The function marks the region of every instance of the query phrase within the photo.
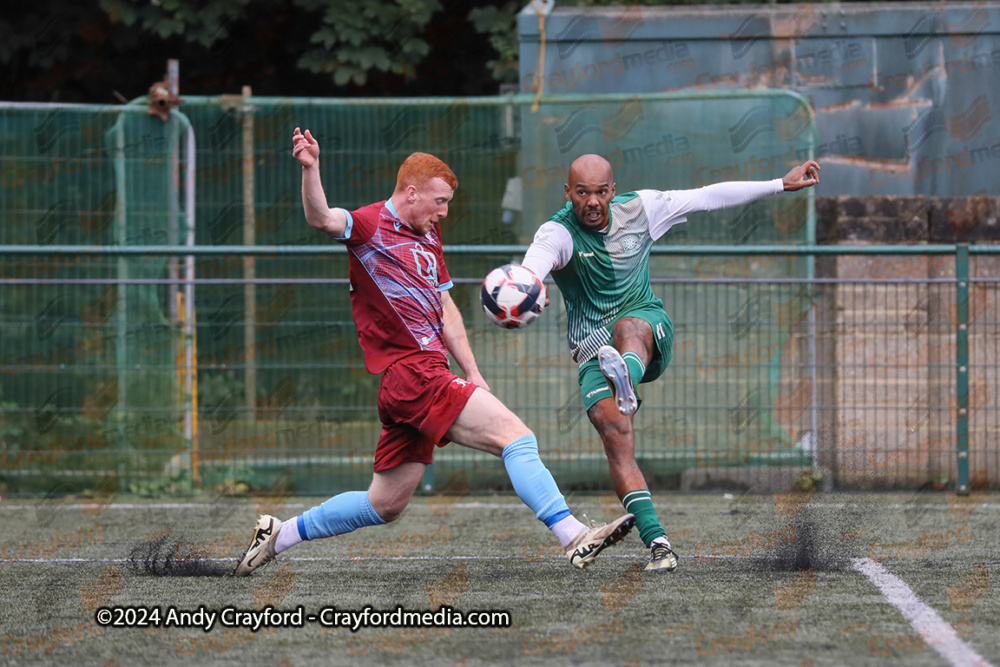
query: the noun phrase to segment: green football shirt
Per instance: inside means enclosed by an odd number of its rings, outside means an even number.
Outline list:
[[[610,336],[603,326],[618,319],[622,313],[644,306],[662,307],[662,301],[655,296],[649,283],[649,250],[652,244],[647,214],[640,198],[635,192],[612,198],[609,209],[609,227],[603,231],[592,231],[579,226],[569,201],[551,220],[567,231],[572,239],[573,249],[568,262],[561,268],[552,272],[553,278],[564,298],[568,317],[568,338],[571,349],[580,349],[576,356],[593,357],[600,346],[608,343]]]
[[[607,327],[625,313],[644,307],[664,307],[650,287],[649,252],[652,244],[676,224],[686,221],[688,213],[736,206],[783,191],[782,179],[762,182],[731,182],[715,184],[694,190],[667,191],[639,190],[614,197],[609,204],[609,224],[604,230],[592,231],[580,226],[569,202],[538,230],[522,264],[544,279],[550,272],[564,299],[568,317],[567,339],[575,361],[581,365],[595,356],[600,346],[611,343]]]

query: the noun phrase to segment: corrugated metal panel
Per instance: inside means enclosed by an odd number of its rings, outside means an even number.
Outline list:
[[[995,84],[1000,63],[1000,2],[924,4],[880,3],[671,7],[557,8],[545,17],[545,93],[641,93],[667,91],[725,91],[760,88],[789,88],[807,97],[815,112],[819,135],[818,150],[824,168],[821,195],[903,195],[956,196],[1000,193],[992,168],[1000,165],[1000,95]],[[537,90],[540,37],[538,18],[529,5],[519,15],[521,91]]]

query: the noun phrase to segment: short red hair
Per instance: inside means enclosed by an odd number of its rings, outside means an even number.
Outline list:
[[[448,165],[434,155],[420,152],[415,152],[406,158],[398,170],[395,193],[403,192],[410,184],[419,188],[435,178],[440,178],[455,191],[459,185],[455,175]]]

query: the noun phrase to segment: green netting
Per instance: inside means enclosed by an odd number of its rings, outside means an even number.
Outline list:
[[[4,109],[1,118],[3,243],[158,245],[184,243],[190,221],[197,245],[330,245],[302,219],[300,171],[290,152],[292,130],[308,127],[320,142],[324,185],[330,203],[350,209],[390,196],[400,161],[417,149],[444,157],[461,184],[443,228],[447,245],[523,244],[564,201],[562,186],[569,161],[587,151],[608,156],[621,192],[637,188],[681,189],[723,180],[778,177],[809,156],[815,131],[806,105],[794,94],[764,91],[736,95],[546,98],[536,113],[528,96],[474,99],[324,100],[222,97],[188,98],[171,124],[149,117],[140,104],[127,108]],[[247,256],[229,252],[195,258],[190,276],[181,257],[177,276],[196,279],[188,286],[126,284],[120,280],[171,277],[166,258],[90,258],[3,257],[5,278],[116,279],[116,284],[3,285],[3,357],[26,358],[97,339],[101,351],[63,360],[63,367],[2,374],[6,455],[0,482],[19,489],[93,485],[79,470],[114,473],[137,489],[241,481],[317,494],[366,484],[380,426],[375,408],[377,379],[366,374],[350,313],[346,256]],[[774,417],[781,398],[810,379],[807,322],[814,296],[800,285],[719,284],[712,280],[807,278],[811,267],[805,258],[656,256],[651,264],[654,280],[689,280],[654,285],[675,322],[678,350],[667,376],[644,390],[645,405],[637,418],[637,454],[655,485],[693,468],[810,463],[813,457],[798,444],[811,425]],[[583,412],[565,340],[565,314],[554,286],[551,311],[529,330],[512,334],[488,325],[478,306],[478,282],[495,265],[520,258],[519,252],[449,253],[448,262],[474,351],[495,392],[539,434],[543,452],[565,486],[607,487],[607,466],[595,433]],[[696,214],[661,241],[672,245],[809,242],[813,224],[811,194],[802,192],[712,214]],[[506,476],[498,460],[451,446],[437,452],[435,479],[439,487],[461,472],[472,487],[506,487]],[[101,446],[44,459],[58,440],[79,442],[100,432]],[[196,386],[188,393],[187,324],[195,329]],[[47,180],[45,166],[75,161],[82,167]],[[185,121],[190,123],[196,148],[188,171]],[[762,415],[741,426],[740,408]],[[83,163],[100,146],[101,164]],[[184,296],[193,295],[192,323]],[[727,367],[726,354],[746,368]]]
[[[795,387],[814,382],[806,367],[809,357],[806,316],[817,299],[804,285],[739,284],[741,279],[810,278],[811,260],[804,257],[753,255],[745,257],[654,255],[650,267],[654,282],[696,279],[688,283],[659,283],[656,290],[675,325],[676,359],[659,382],[643,387],[645,406],[636,417],[637,451],[649,476],[672,476],[688,469],[763,464],[811,464],[812,455],[799,444],[812,425],[776,419],[774,406]],[[794,166],[813,157],[815,130],[807,103],[794,93],[757,91],[713,96],[678,94],[604,97],[600,100],[565,97],[543,102],[534,113],[527,105],[521,107],[522,135],[519,167],[524,196],[525,228],[530,231],[565,203],[564,186],[571,161],[583,153],[599,153],[612,164],[618,194],[640,189],[679,190],[725,181],[778,179]],[[812,192],[804,191],[716,212],[694,214],[660,241],[672,245],[742,245],[807,243],[814,238]],[[527,405],[581,409],[572,367],[528,385]],[[574,444],[590,458],[601,459],[604,449],[585,418],[582,427],[568,431]],[[564,440],[557,420],[544,418],[544,408],[535,417],[552,441]],[[727,278],[732,284],[706,284]],[[559,396],[558,407],[545,398]]]
[[[522,135],[518,169],[523,184],[526,232],[533,233],[538,219],[566,201],[563,188],[571,161],[586,152],[602,155],[612,164],[618,193],[645,188],[664,190],[695,188],[722,181],[765,180],[782,177],[792,167],[814,156],[815,128],[807,101],[793,92],[764,90],[722,94],[606,95],[598,101],[589,97],[557,96],[546,98],[534,113],[530,104],[520,105]],[[692,216],[692,224],[676,228],[667,239],[672,244],[776,244],[808,241],[811,227],[808,190],[793,196],[759,201],[750,206]]]
[[[167,278],[169,260],[163,258],[120,259],[103,254],[106,246],[176,243],[187,230],[180,203],[184,188],[175,181],[173,171],[184,168],[185,149],[169,150],[187,131],[186,119],[176,113],[169,123],[149,117],[144,109],[59,105],[0,107],[0,135],[5,146],[0,157],[2,227],[0,237],[6,245],[83,246],[87,251],[68,256],[1,257],[4,285],[0,290],[0,323],[2,339],[0,398],[3,408],[1,474],[13,488],[50,489],[55,477],[72,486],[93,486],[94,480],[121,470],[159,472],[174,451],[185,446],[183,423],[187,397],[180,389],[175,358],[182,348],[183,329],[171,314],[169,290],[154,284],[130,284],[124,281]],[[62,284],[10,284],[18,279],[66,281]]]

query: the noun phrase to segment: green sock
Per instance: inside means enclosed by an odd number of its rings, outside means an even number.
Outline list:
[[[642,489],[628,492],[621,500],[626,511],[636,516],[636,524],[640,537],[646,546],[650,547],[653,540],[662,536],[666,536],[666,532],[658,520],[648,489]]]
[[[638,386],[644,376],[646,369],[644,365],[635,352],[628,351],[622,357],[626,364],[629,370],[631,384],[633,389],[637,391]]]

